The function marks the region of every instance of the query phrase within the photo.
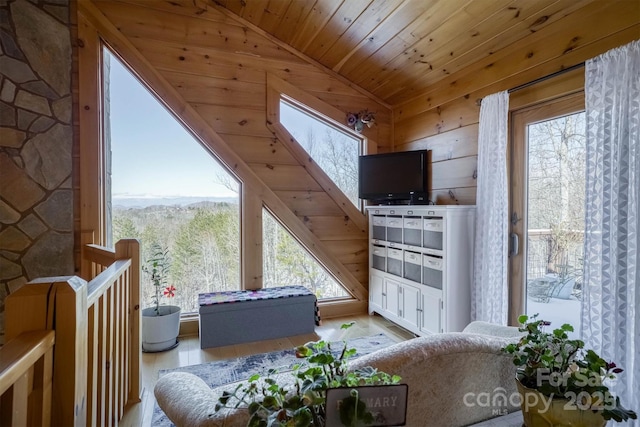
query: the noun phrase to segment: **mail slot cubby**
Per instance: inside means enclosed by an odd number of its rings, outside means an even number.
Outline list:
[[[386,216],[374,215],[372,218],[372,235],[373,239],[385,241],[386,239]]]
[[[427,255],[423,255],[422,266],[422,283],[428,286],[438,289],[443,289],[443,271],[444,263],[442,258]]]
[[[372,245],[372,250],[371,248],[372,256],[372,268],[382,271],[386,271],[386,267],[387,249],[385,246],[376,245]]]
[[[421,281],[421,268],[422,264],[421,259],[421,254],[416,252],[406,251],[404,253],[404,273],[403,277],[412,281],[420,283]]]
[[[390,242],[402,243],[403,218],[400,216],[386,216],[386,240]]]
[[[387,272],[394,275],[402,277],[403,257],[403,251],[400,249],[391,248],[387,248]]]
[[[403,240],[404,244],[415,246],[422,246],[422,218],[414,216],[408,216],[403,218]]]
[[[422,246],[425,248],[440,250],[443,250],[443,236],[444,226],[442,218],[430,218],[428,217],[423,219],[423,242]]]

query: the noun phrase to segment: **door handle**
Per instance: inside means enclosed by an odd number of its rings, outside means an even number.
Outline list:
[[[519,251],[519,237],[517,233],[511,233],[509,236],[510,245],[509,256],[510,257],[518,255]]]

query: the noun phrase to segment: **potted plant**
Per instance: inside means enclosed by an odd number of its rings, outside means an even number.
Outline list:
[[[168,278],[170,263],[168,251],[155,242],[151,247],[151,256],[142,267],[143,272],[149,276],[154,288],[152,296],[152,306],[142,310],[142,351],[147,352],[157,352],[166,350],[176,347],[178,343],[177,337],[179,332],[180,314],[180,307],[173,305],[160,305],[162,296],[169,298],[174,297],[176,289],[173,285],[168,285]]]
[[[619,398],[612,393],[607,384],[623,371],[612,362],[607,362],[592,350],[585,350],[583,341],[576,339],[569,339],[568,332],[573,332],[574,328],[567,323],[549,333],[543,329],[551,323],[533,317],[522,315],[517,319],[521,324],[520,331],[525,333],[518,342],[506,345],[503,350],[513,356],[513,361],[517,368],[517,386],[520,394],[524,420],[527,427],[565,425],[596,426],[604,426],[609,419],[619,422],[637,418],[636,412],[623,408]]]
[[[231,392],[224,392],[216,405],[216,411],[226,408],[246,407],[250,415],[247,427],[272,426],[324,427],[326,416],[326,400],[327,390],[331,388],[398,384],[401,378],[369,367],[349,372],[347,362],[357,351],[353,348],[349,349],[345,340],[342,350],[336,353],[332,349],[330,343],[322,341],[308,343],[296,348],[296,356],[307,362],[294,366],[291,373],[294,378],[293,384],[279,385],[271,376],[277,372],[269,369],[265,378],[258,374],[250,377],[246,383],[241,383]],[[361,426],[372,425],[376,417],[358,397],[358,391],[353,388],[348,398],[343,400],[339,410],[339,417],[344,426]],[[353,322],[341,325],[343,330],[352,326]]]

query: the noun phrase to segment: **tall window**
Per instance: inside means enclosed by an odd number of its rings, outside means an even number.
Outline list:
[[[170,283],[176,287],[175,299],[166,302],[181,306],[183,313],[198,312],[197,295],[202,292],[240,289],[239,183],[205,150],[116,58],[105,49],[105,129],[110,133],[111,165],[111,205],[113,242],[126,237],[141,239],[141,264],[151,257],[151,246],[157,244],[168,251]],[[143,273],[141,279],[143,303],[150,304],[153,288],[149,277]]]
[[[263,208],[263,287],[272,287],[292,285],[303,285],[314,293],[318,299],[344,298],[349,296],[344,289],[336,281],[292,236],[267,210]]]
[[[358,158],[362,150],[360,140],[340,130],[326,121],[320,119],[292,103],[281,99],[280,104],[280,121],[297,141],[329,177],[351,201],[357,207],[361,206],[358,196]]]
[[[523,287],[524,312],[530,315],[538,313],[541,319],[551,321],[554,328],[566,323],[572,324],[576,330],[575,336],[580,327],[580,312],[582,281],[584,230],[585,180],[585,114],[583,109],[583,94],[566,100],[545,104],[514,114],[515,138],[513,176],[517,186],[512,190],[515,197],[514,211],[520,219],[514,227],[523,238],[522,256],[514,261],[523,267],[513,268],[516,273],[514,285]]]

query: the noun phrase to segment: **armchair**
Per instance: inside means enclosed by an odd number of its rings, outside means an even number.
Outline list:
[[[506,342],[520,335],[517,328],[493,325],[483,322],[472,322],[463,332],[432,335],[404,341],[353,360],[349,366],[353,368],[370,365],[392,374],[398,374],[409,387],[409,395],[407,407],[407,426],[437,425],[460,426],[472,424],[519,409],[509,403],[508,398],[515,390],[515,368],[509,355],[503,354],[500,349]],[[237,382],[211,389],[198,377],[185,373],[170,373],[159,379],[154,391],[159,405],[170,419],[178,426],[225,427],[245,426],[248,418],[246,410],[226,410],[215,414],[214,407],[223,390],[234,389]],[[291,378],[290,372],[279,373],[281,383]]]

